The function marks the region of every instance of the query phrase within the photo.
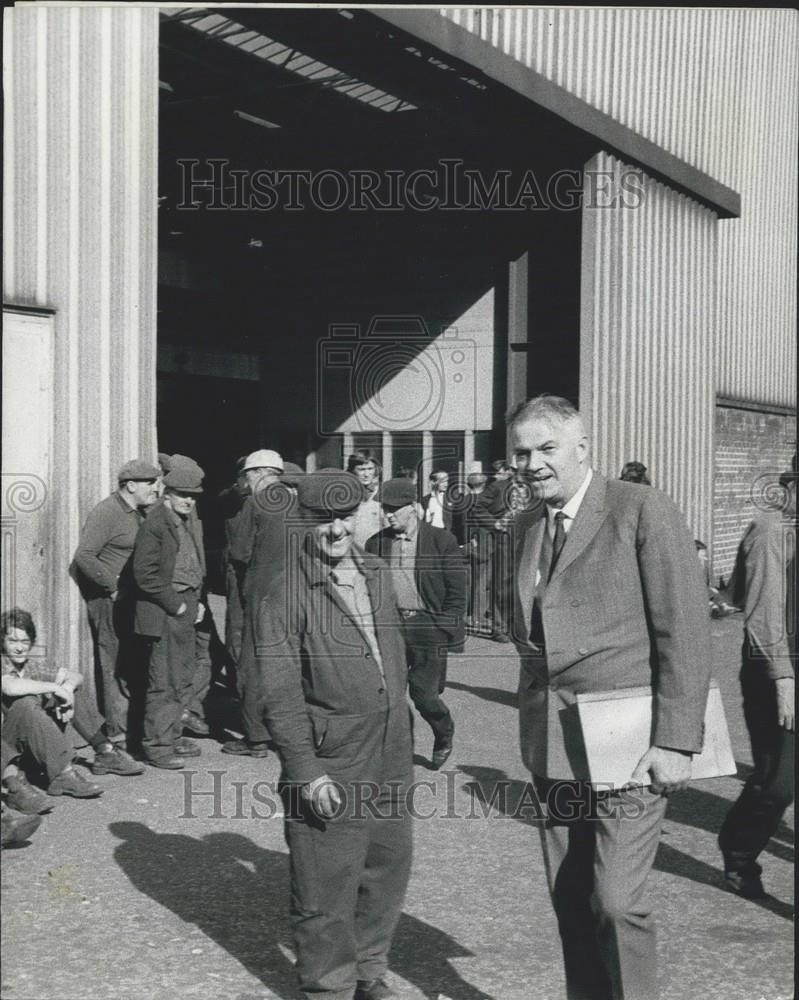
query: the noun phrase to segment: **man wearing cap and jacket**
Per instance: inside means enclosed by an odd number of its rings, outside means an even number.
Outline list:
[[[182,713],[190,702],[195,664],[195,623],[201,619],[204,611],[200,599],[205,572],[205,561],[200,520],[191,517],[198,496],[202,491],[203,471],[194,461],[183,456],[172,456],[170,471],[164,476],[164,496],[149,512],[138,532],[133,555],[133,576],[136,587],[135,632],[149,641],[149,668],[145,707],[143,748],[148,762],[157,767],[175,769],[182,767],[185,757],[200,755],[199,746],[182,736]]]
[[[293,503],[293,495],[282,479],[284,465],[282,457],[273,449],[259,449],[246,457],[242,470],[251,493],[242,506],[231,541],[228,557],[238,578],[243,608],[242,640],[237,673],[237,686],[240,698],[244,738],[227,741],[222,747],[223,753],[262,758],[268,755],[269,732],[264,724],[261,711],[258,675],[256,668],[253,629],[257,608],[271,581],[282,570],[285,557],[285,515]]]
[[[291,905],[300,989],[313,1000],[380,1000],[393,994],[384,979],[391,941],[402,907],[410,869],[411,828],[405,795],[412,779],[412,745],[406,692],[407,672],[399,614],[390,576],[381,560],[353,546],[353,528],[363,489],[354,475],[338,470],[324,470],[304,476],[298,483],[298,512],[289,519],[289,543],[297,555],[272,584],[259,609],[256,636],[265,717],[283,764],[281,783],[286,813],[286,836],[290,851]]]
[[[434,741],[432,763],[434,769],[440,768],[452,753],[454,725],[450,711],[441,696],[445,690],[448,648],[461,648],[464,638],[465,590],[466,569],[461,551],[454,536],[448,531],[422,521],[417,511],[414,485],[407,479],[392,479],[382,485],[380,499],[390,526],[368,539],[367,551],[379,556],[389,565],[392,582],[398,598],[407,653],[410,695],[417,710],[433,731]]]
[[[132,602],[130,564],[136,538],[146,510],[156,499],[156,486],[161,471],[152,463],[138,457],[126,463],[119,469],[117,490],[94,507],[85,521],[74,557],[72,566],[86,603],[99,676],[98,705],[105,724],[94,734],[85,734],[95,749],[94,773],[139,774],[143,769],[124,750],[124,742],[128,733],[131,683],[135,681],[131,674],[138,666],[132,663]],[[82,701],[91,697],[87,689],[80,696],[76,708],[79,726],[84,713]]]

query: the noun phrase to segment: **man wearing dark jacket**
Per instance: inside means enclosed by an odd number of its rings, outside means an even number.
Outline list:
[[[409,672],[409,690],[416,709],[430,726],[434,734],[433,769],[441,768],[452,752],[454,725],[450,712],[441,696],[445,690],[448,648],[458,648],[463,644],[465,603],[465,565],[457,541],[450,532],[427,524],[418,517],[415,501],[415,488],[407,479],[392,479],[381,488],[381,502],[391,525],[367,541],[367,551],[381,557],[388,563],[393,587],[397,594],[406,644]]]
[[[285,562],[285,516],[293,502],[293,496],[288,486],[280,480],[285,470],[282,457],[272,449],[260,449],[246,457],[243,469],[251,494],[244,502],[229,549],[229,557],[239,581],[243,605],[242,635],[237,674],[237,684],[241,703],[243,739],[228,740],[222,747],[223,753],[260,758],[267,757],[269,734],[260,713],[260,692],[255,660],[254,630],[256,612],[273,579],[283,571]]]
[[[133,577],[137,588],[134,631],[149,640],[149,670],[145,708],[143,748],[149,763],[157,767],[172,769],[182,768],[185,757],[200,755],[199,746],[182,736],[182,713],[190,702],[195,664],[195,625],[205,613],[200,598],[205,572],[205,561],[200,520],[191,517],[204,474],[196,463],[184,457],[173,456],[170,470],[164,478],[164,496],[150,511],[138,532],[133,555]]]
[[[292,516],[292,560],[278,573],[257,612],[257,652],[265,718],[282,761],[281,785],[286,806],[286,836],[290,853],[291,895],[299,984],[305,996],[317,1000],[379,1000],[394,995],[383,979],[392,938],[402,908],[411,862],[411,825],[406,798],[412,777],[412,745],[406,696],[407,672],[396,599],[381,561],[353,546],[353,531],[364,490],[355,476],[338,470],[324,470],[304,476],[298,483],[299,518]]]

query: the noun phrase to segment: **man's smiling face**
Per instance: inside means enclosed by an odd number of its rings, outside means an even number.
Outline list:
[[[531,417],[515,423],[511,429],[511,448],[516,460],[517,466],[526,467],[528,481],[532,482],[537,495],[552,507],[563,507],[579,489],[588,471],[588,450],[587,437],[581,421],[578,417],[564,422],[541,417]]]

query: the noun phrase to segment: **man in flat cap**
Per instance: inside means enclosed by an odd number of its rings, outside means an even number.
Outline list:
[[[415,487],[409,480],[400,478],[387,481],[381,488],[380,500],[390,525],[367,541],[367,551],[379,556],[388,564],[393,587],[397,595],[406,647],[410,694],[417,711],[430,726],[434,737],[432,764],[434,769],[441,768],[452,752],[454,725],[451,714],[442,697],[446,683],[448,649],[461,647],[464,639],[465,591],[465,566],[463,556],[455,538],[448,530],[426,523],[418,513]]]
[[[293,495],[287,484],[283,482],[284,464],[281,455],[272,449],[260,449],[247,456],[242,469],[250,494],[243,505],[236,524],[229,551],[229,558],[237,575],[243,606],[242,638],[237,673],[237,685],[241,703],[243,738],[227,741],[222,747],[223,753],[261,758],[268,755],[269,732],[264,724],[260,707],[258,673],[256,667],[253,631],[256,611],[272,580],[282,571],[285,558],[285,515],[293,503]]]
[[[202,491],[203,470],[192,460],[182,456],[172,456],[169,470],[164,477],[164,495],[152,508],[138,531],[133,556],[133,576],[136,587],[135,632],[147,639],[149,646],[149,666],[145,707],[143,749],[149,763],[157,767],[173,769],[181,768],[186,757],[200,755],[199,746],[182,736],[182,713],[190,703],[195,665],[195,623],[201,620],[204,612],[200,598],[205,572],[205,561],[200,520],[192,517],[197,497]]]
[[[364,492],[356,476],[339,470],[322,470],[299,479],[297,516],[292,517],[288,532],[289,560],[259,606],[256,637],[265,719],[281,758],[287,841],[290,849],[291,895],[299,984],[306,996],[331,1000],[380,1000],[393,994],[384,979],[390,944],[402,907],[410,869],[411,829],[405,794],[412,778],[412,745],[406,692],[407,670],[396,598],[383,562],[353,545],[354,516]]]
[[[132,589],[130,575],[130,562],[137,534],[146,510],[156,499],[156,486],[161,470],[152,463],[138,457],[125,463],[118,472],[118,487],[113,493],[95,506],[86,519],[73,560],[73,569],[86,602],[98,674],[97,705],[87,706],[86,700],[92,698],[88,687],[77,699],[75,724],[95,749],[95,759],[91,767],[95,774],[139,775],[144,769],[125,752],[125,741],[128,734],[131,674],[136,669],[130,662],[132,651]],[[90,709],[97,709],[102,717],[101,726],[91,733],[83,733],[85,715],[91,719]]]

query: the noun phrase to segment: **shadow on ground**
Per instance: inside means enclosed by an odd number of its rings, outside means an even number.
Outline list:
[[[233,956],[281,1000],[302,1000],[295,983],[294,967],[282,948],[292,949],[291,929],[288,918],[289,894],[288,855],[259,847],[241,834],[216,833],[197,838],[179,834],[158,834],[139,822],[113,822],[108,829],[120,842],[113,851],[115,860],[135,888],[204,933]],[[454,1000],[494,1000],[464,980],[447,960],[473,954],[440,929],[402,913],[391,954],[391,971],[416,986],[430,1000],[436,1000],[441,993]]]
[[[670,797],[666,819],[708,831],[717,836],[732,803],[726,798],[707,791],[698,783],[694,783],[684,790]],[[793,864],[794,860],[794,833],[787,824],[781,822],[774,836],[763,851]],[[738,762],[738,775],[744,782],[752,771],[752,767]]]
[[[447,689],[453,689],[463,691],[471,694],[482,699],[510,707],[516,708],[518,704],[516,691],[512,692],[491,687],[468,685],[463,683],[447,680]]]
[[[474,780],[465,783],[464,790],[471,798],[471,815],[486,815],[492,811],[524,823],[535,825],[540,815],[530,783],[508,778],[505,772],[495,768],[461,764],[459,768],[462,773],[470,775]],[[730,804],[728,800],[693,786],[669,799],[667,819],[700,828],[717,835]],[[717,867],[696,859],[664,842],[660,843],[654,866],[655,869],[724,891],[721,863]],[[747,901],[745,905],[756,905],[785,919],[792,920],[794,911],[790,904],[770,896],[761,900]],[[768,850],[777,857],[793,862],[793,847],[771,840]],[[791,836],[791,830],[783,824],[777,834],[785,832]]]

